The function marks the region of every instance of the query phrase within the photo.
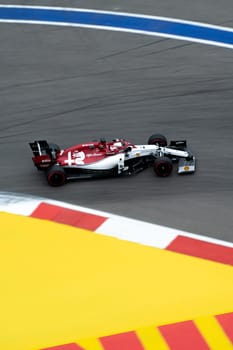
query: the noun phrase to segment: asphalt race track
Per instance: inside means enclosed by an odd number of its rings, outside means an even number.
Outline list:
[[[233,67],[232,63],[233,51],[229,49],[157,37],[98,30],[37,25],[0,23],[0,78],[1,127],[0,131],[1,161],[0,191],[27,193],[64,201],[176,228],[233,242],[233,178],[232,148],[233,144]],[[179,176],[174,173],[170,178],[156,178],[151,168],[133,177],[70,183],[61,188],[51,188],[47,184],[44,176],[33,167],[28,142],[38,139],[46,139],[63,147],[104,137],[108,139],[123,137],[135,143],[146,143],[149,136],[157,132],[165,134],[169,139],[187,139],[198,160],[196,175]],[[177,0],[175,7],[172,0],[163,1],[143,0],[106,2],[102,0],[94,1],[35,1],[29,2],[12,0],[10,4],[77,7],[113,11],[140,13],[150,15],[171,17],[233,27],[233,4],[231,0],[216,1],[210,0],[189,2]],[[8,4],[9,0],[0,2]]]

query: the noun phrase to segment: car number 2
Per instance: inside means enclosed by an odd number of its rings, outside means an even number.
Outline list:
[[[72,158],[72,153],[70,150],[67,155],[67,159],[65,161],[66,164],[70,166],[73,165],[79,165],[84,164],[85,154],[85,153],[81,151],[82,152],[75,152],[74,151],[73,156]]]

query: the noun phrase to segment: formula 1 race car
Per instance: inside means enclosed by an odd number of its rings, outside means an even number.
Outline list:
[[[186,140],[182,140],[170,141],[169,147],[166,137],[160,134],[155,134],[150,136],[146,145],[135,145],[130,142],[123,139],[115,139],[109,142],[104,139],[97,141],[80,144],[64,149],[60,149],[56,144],[50,143],[44,140],[36,141],[29,143],[34,155],[32,159],[34,164],[38,170],[44,170],[49,185],[54,186],[60,186],[71,180],[103,177],[135,174],[151,166],[154,170],[155,174],[160,177],[167,177],[172,173],[173,167],[173,163],[177,163],[177,170],[178,174],[189,174],[195,172],[195,158],[187,146]]]

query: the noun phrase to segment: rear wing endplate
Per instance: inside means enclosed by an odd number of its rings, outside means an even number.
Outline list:
[[[29,143],[30,146],[33,153],[35,157],[44,155],[49,154],[50,154],[50,151],[49,146],[46,140],[39,140],[41,141],[36,141]]]

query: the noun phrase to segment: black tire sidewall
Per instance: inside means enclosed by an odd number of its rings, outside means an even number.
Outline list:
[[[154,168],[154,172],[155,172],[157,176],[162,177],[167,177],[171,175],[173,169],[173,165],[171,160],[170,159],[166,157],[162,157],[155,160],[153,168]],[[161,168],[164,167],[164,169]]]
[[[52,166],[49,170],[48,168],[47,175],[47,180],[49,185],[54,187],[58,187],[64,185],[66,182],[66,175],[64,169],[60,168],[61,167],[54,165],[56,166]],[[57,180],[56,178],[53,178],[57,176]]]
[[[148,140],[148,144],[150,144],[157,145],[162,147],[166,147],[168,143],[167,144],[167,139],[164,135],[160,134],[154,134],[150,136]]]

